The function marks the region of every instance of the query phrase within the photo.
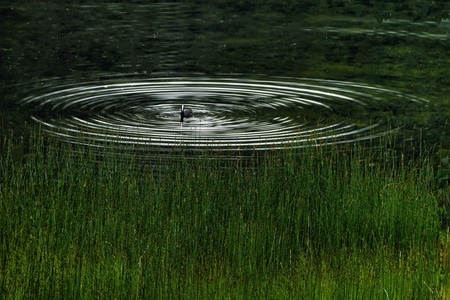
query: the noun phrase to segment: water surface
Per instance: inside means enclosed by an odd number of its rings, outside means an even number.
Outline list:
[[[2,4],[0,9],[2,33],[0,74],[1,78],[2,131],[5,136],[13,130],[24,134],[39,126],[47,133],[66,142],[98,146],[105,143],[122,148],[167,150],[175,148],[197,150],[271,149],[347,143],[375,139],[388,135],[400,137],[402,143],[421,139],[431,145],[449,145],[447,118],[450,114],[448,92],[449,8],[447,4],[418,5],[413,1],[402,5],[387,1],[383,7],[348,3],[341,6],[305,1],[286,2],[282,5],[259,4],[251,1],[236,3],[223,1],[217,4],[160,2],[147,5],[140,1],[99,4],[86,1],[73,4],[54,2],[22,5],[13,3]],[[194,117],[180,123],[179,110],[182,104],[194,109]]]

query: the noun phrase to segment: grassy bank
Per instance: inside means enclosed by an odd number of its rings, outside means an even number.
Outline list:
[[[0,288],[1,298],[103,298],[108,299],[153,298],[211,298],[396,299],[432,299],[449,297],[447,266],[442,263],[446,245],[440,222],[440,208],[433,192],[434,175],[431,166],[425,158],[411,162],[397,162],[388,149],[368,150],[361,146],[288,150],[262,154],[250,160],[209,159],[207,155],[199,159],[183,159],[167,156],[157,157],[159,168],[155,169],[130,157],[126,159],[107,149],[102,155],[77,146],[62,145],[36,137],[27,151],[5,139],[0,164]]]

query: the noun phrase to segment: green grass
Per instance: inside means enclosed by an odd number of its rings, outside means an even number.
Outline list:
[[[449,297],[448,265],[442,262],[450,248],[440,224],[441,210],[434,192],[434,170],[426,158],[397,162],[393,153],[386,148],[370,150],[358,145],[276,151],[259,154],[248,160],[229,159],[204,155],[196,159],[168,155],[152,157],[152,161],[163,167],[157,168],[132,157],[124,159],[120,154],[107,149],[101,154],[78,146],[61,144],[38,136],[32,139],[28,149],[5,138],[0,165],[0,299],[34,298],[133,299],[221,298],[320,299],[433,299]]]

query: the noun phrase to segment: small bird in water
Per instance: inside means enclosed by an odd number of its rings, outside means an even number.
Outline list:
[[[180,118],[181,116],[180,122],[183,122],[184,120],[184,118],[189,118],[193,116],[193,111],[191,109],[187,108],[185,110],[184,105],[182,105],[181,107]]]

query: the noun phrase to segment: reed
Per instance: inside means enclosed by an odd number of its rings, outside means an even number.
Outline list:
[[[118,151],[107,147],[97,150],[46,139],[37,134],[20,155],[15,154],[23,144],[4,139],[0,176],[0,284],[1,298],[244,298],[398,298],[439,298],[448,293],[448,268],[440,263],[441,236],[440,211],[433,189],[434,170],[426,158],[398,163],[393,152],[384,147],[370,149],[361,145],[287,149],[255,154],[249,158],[235,159],[205,153],[197,156],[164,155],[144,157],[124,156]]]

